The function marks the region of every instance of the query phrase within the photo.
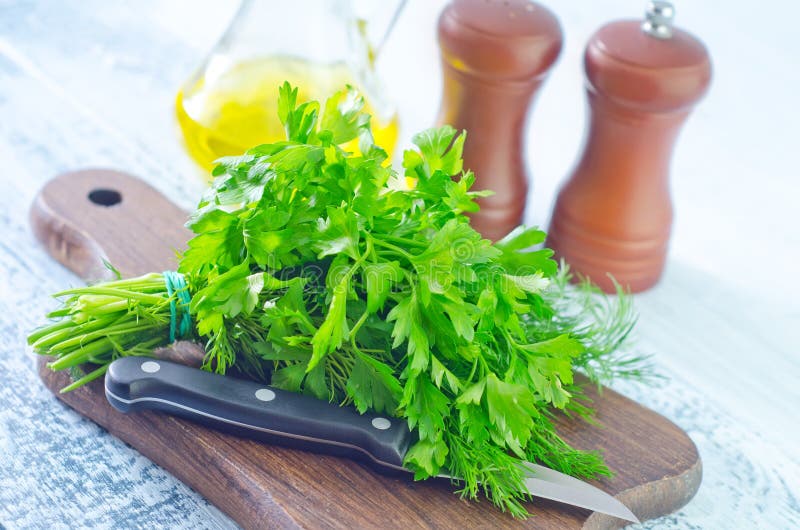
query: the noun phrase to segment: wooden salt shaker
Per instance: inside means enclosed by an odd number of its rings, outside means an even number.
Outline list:
[[[645,21],[617,21],[604,26],[590,39],[585,54],[588,99],[591,107],[591,119],[584,151],[571,177],[560,191],[553,214],[547,244],[579,274],[587,276],[607,292],[615,290],[608,272],[623,286],[634,292],[645,290],[657,282],[663,271],[672,221],[672,207],[669,189],[669,165],[675,139],[694,104],[706,93],[711,77],[711,65],[707,51],[702,42],[686,32],[672,27],[673,7],[667,2],[650,2]]]
[[[493,196],[480,200],[481,211],[472,216],[472,225],[486,237],[495,240],[500,239],[521,223],[527,194],[527,180],[524,158],[525,144],[524,133],[529,108],[534,95],[561,51],[562,33],[558,21],[552,13],[541,5],[525,0],[452,0],[439,17],[438,32],[444,75],[444,88],[438,123],[451,125],[457,129],[468,131],[464,151],[465,166],[476,174],[475,190],[488,189],[496,192]]]

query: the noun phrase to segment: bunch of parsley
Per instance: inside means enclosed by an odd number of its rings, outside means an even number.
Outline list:
[[[590,287],[567,287],[568,271],[557,266],[549,249],[529,250],[544,241],[544,232],[523,228],[494,245],[473,229],[466,214],[479,210],[474,198],[487,194],[470,190],[475,176],[461,166],[465,135],[447,127],[423,131],[412,139],[418,149],[404,152],[402,176],[388,167],[385,152],[373,143],[362,99],[351,89],[334,94],[322,107],[315,101],[297,103],[297,90],[284,83],[279,92],[279,112],[288,140],[253,148],[241,156],[222,159],[214,172],[216,179],[187,225],[195,232],[178,266],[189,284],[195,338],[206,342],[205,368],[223,374],[233,370],[284,389],[405,419],[418,436],[404,463],[421,480],[446,471],[461,478],[461,494],[473,498],[482,490],[496,504],[517,516],[526,516],[523,461],[534,461],[582,478],[609,473],[598,453],[574,450],[554,431],[553,418],[558,410],[581,416],[590,415],[573,372],[580,370],[599,383],[615,376],[641,377],[641,360],[620,353],[635,319],[625,296],[613,302],[592,295]],[[73,323],[60,322],[31,336],[37,352],[57,356],[56,369],[91,361],[102,365],[129,352],[139,322],[146,327],[149,348],[165,343],[168,298],[150,274],[146,298],[114,285],[72,290],[64,308],[55,314]],[[105,326],[97,325],[82,307],[99,296]],[[76,353],[96,340],[109,340],[89,357]],[[57,348],[67,328],[71,344],[81,335],[80,348]],[[339,145],[358,140],[360,154],[347,153]],[[81,332],[75,314],[92,329]]]

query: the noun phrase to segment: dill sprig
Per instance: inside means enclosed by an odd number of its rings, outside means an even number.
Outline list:
[[[541,333],[555,335],[568,332],[585,346],[584,352],[574,359],[574,365],[599,387],[610,384],[616,379],[625,379],[653,385],[663,378],[656,372],[649,356],[633,352],[632,334],[638,319],[631,296],[615,281],[616,295],[607,295],[587,278],[580,278],[577,283],[568,265],[562,259],[558,272],[552,279],[551,286],[543,295],[554,310],[550,321],[534,320],[529,321],[530,328]]]

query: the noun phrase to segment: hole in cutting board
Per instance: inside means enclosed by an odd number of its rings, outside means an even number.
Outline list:
[[[109,207],[117,204],[122,201],[122,196],[118,191],[109,189],[96,189],[91,191],[88,195],[89,200],[93,203],[100,206]]]

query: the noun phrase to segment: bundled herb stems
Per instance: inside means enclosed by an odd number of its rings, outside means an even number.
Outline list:
[[[55,323],[38,329],[28,336],[28,341],[37,352],[56,357],[48,366],[54,370],[71,370],[74,374],[79,374],[82,366],[88,363],[100,366],[87,374],[78,375],[72,384],[60,391],[65,393],[104,375],[109,363],[121,355],[146,355],[169,342],[168,330],[170,319],[170,300],[165,294],[165,282],[161,274],[152,273],[138,278],[122,279],[98,285],[67,290],[53,295],[64,298],[63,307],[49,314],[48,318],[57,319]]]

